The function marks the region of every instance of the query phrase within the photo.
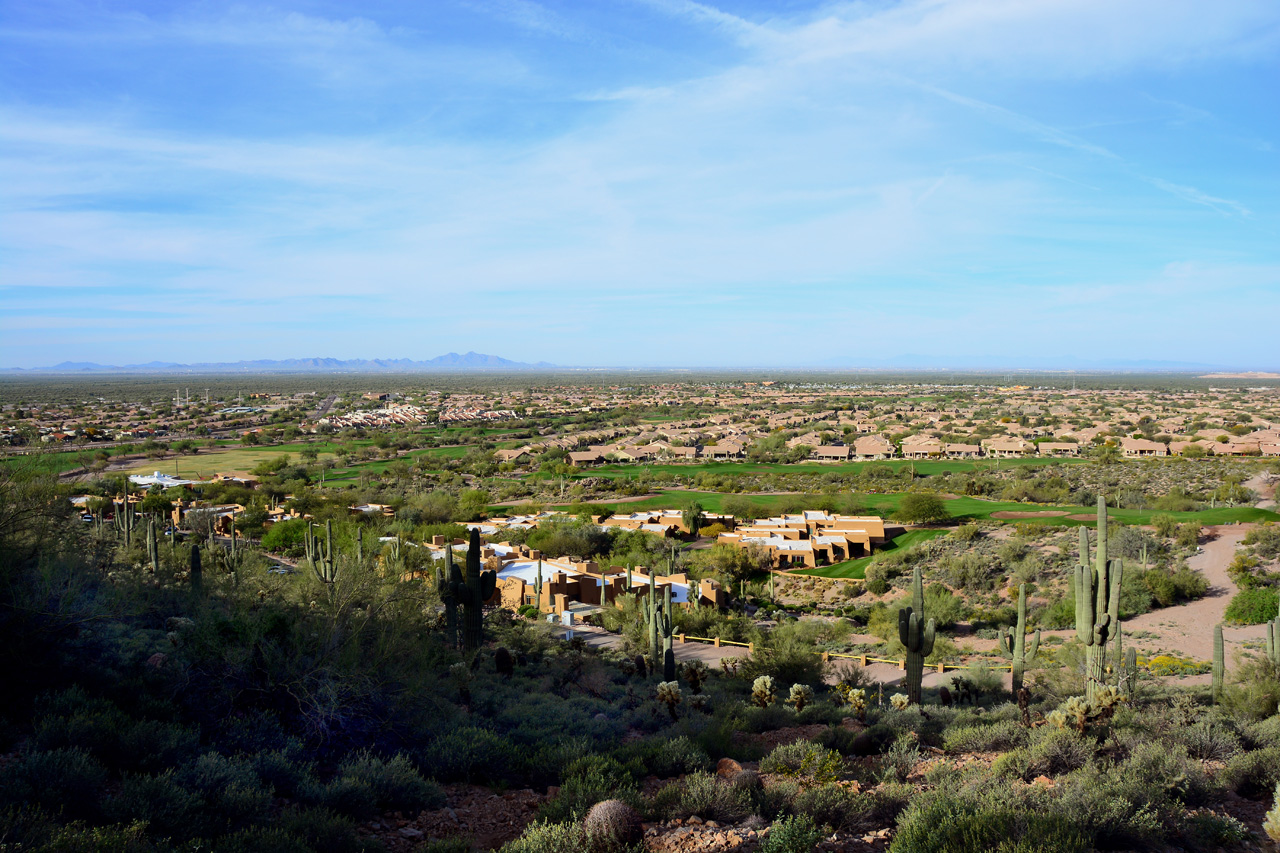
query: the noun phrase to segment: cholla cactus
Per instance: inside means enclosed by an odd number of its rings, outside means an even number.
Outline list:
[[[834,703],[838,706],[847,705],[854,713],[857,719],[864,721],[867,707],[866,690],[861,688],[855,689],[842,681],[831,688],[831,696]]]
[[[751,699],[752,703],[758,707],[765,708],[769,707],[776,703],[776,684],[774,679],[766,674],[755,678],[752,686]]]
[[[681,689],[677,681],[665,681],[660,683],[657,688],[657,697],[658,701],[666,705],[673,720],[677,719],[676,708],[682,701]]]
[[[1082,696],[1069,697],[1060,708],[1046,716],[1047,722],[1060,728],[1072,727],[1083,733],[1090,724],[1104,723],[1109,720],[1118,705],[1124,701],[1119,691],[1114,686],[1106,685],[1097,689],[1092,699]]]
[[[1280,784],[1277,784],[1274,794],[1274,799],[1273,808],[1267,813],[1263,827],[1268,836],[1274,841],[1280,844]]]
[[[786,703],[794,708],[797,713],[801,712],[807,704],[813,703],[813,691],[808,685],[796,683],[791,686],[789,697]]]
[[[890,697],[890,704],[893,709],[898,711],[905,710],[910,704],[910,699],[906,694],[898,693]]]
[[[703,686],[709,674],[707,666],[701,661],[693,660],[685,663],[682,670],[683,677],[690,687],[693,694],[700,694]]]

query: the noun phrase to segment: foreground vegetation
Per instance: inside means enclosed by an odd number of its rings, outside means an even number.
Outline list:
[[[808,850],[828,832],[845,839],[889,829],[894,851],[1064,850],[1231,847],[1261,833],[1258,819],[1280,778],[1280,671],[1260,655],[1236,663],[1216,705],[1208,688],[1177,688],[1149,678],[1126,684],[1119,702],[1083,706],[1083,649],[1069,642],[1034,663],[1025,709],[1011,701],[999,679],[978,671],[910,708],[876,690],[856,667],[829,668],[815,652],[836,643],[849,624],[780,615],[768,629],[734,612],[681,612],[682,630],[752,637],[757,654],[722,671],[686,666],[670,684],[644,674],[653,664],[635,658],[645,646],[634,601],[611,615],[626,637],[622,649],[597,651],[553,638],[548,625],[495,610],[485,618],[485,646],[465,653],[446,646],[435,582],[388,547],[356,557],[349,534],[338,535],[335,572],[280,573],[262,552],[200,547],[197,574],[189,545],[149,548],[141,534],[130,543],[72,517],[53,478],[30,470],[0,479],[0,640],[10,678],[0,700],[0,838],[14,850],[242,851],[379,850],[393,841],[369,825],[386,813],[414,814],[446,805],[448,784],[467,783],[503,789],[558,787],[508,853],[584,850],[587,812],[599,801],[618,800],[655,825],[696,816],[756,833],[764,850]],[[581,524],[538,533],[565,543],[600,534]],[[931,587],[924,607],[945,626],[949,592]],[[640,556],[642,533],[605,543]],[[894,624],[896,610],[880,609],[871,626]],[[713,773],[724,757],[746,768]]]

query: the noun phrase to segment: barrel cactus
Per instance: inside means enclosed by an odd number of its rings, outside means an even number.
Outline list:
[[[623,801],[614,799],[596,803],[586,814],[583,825],[590,849],[596,853],[611,853],[623,850],[642,841],[643,837],[643,828],[640,817],[632,807]]]

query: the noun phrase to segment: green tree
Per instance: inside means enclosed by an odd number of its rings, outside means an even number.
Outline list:
[[[930,524],[940,522],[950,518],[950,514],[941,499],[934,495],[915,493],[910,493],[904,496],[895,514],[896,519],[911,524]]]

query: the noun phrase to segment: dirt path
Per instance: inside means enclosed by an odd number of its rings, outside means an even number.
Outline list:
[[[733,646],[722,646],[718,648],[710,644],[697,642],[680,643],[676,640],[673,644],[673,650],[677,661],[699,660],[714,668],[718,668],[720,661],[725,658],[746,658],[749,654],[747,647]],[[621,636],[598,628],[580,625],[573,628],[575,637],[583,637],[587,646],[595,648],[621,648]]]
[[[1181,653],[1201,661],[1213,659],[1213,627],[1223,620],[1226,608],[1238,589],[1228,576],[1227,568],[1247,530],[1245,525],[1233,525],[1205,530],[1217,535],[1203,546],[1203,551],[1187,560],[1192,569],[1200,570],[1210,585],[1208,593],[1201,599],[1178,606],[1158,610],[1138,616],[1123,623],[1126,633],[1145,631],[1158,636],[1135,641],[1143,646]],[[1247,640],[1262,639],[1262,626],[1228,627],[1224,628],[1224,639],[1228,647],[1227,658],[1231,658],[1231,646],[1237,646]]]
[[[1280,478],[1265,472],[1260,472],[1242,484],[1247,488],[1258,494],[1261,499],[1255,504],[1258,508],[1269,509],[1275,509],[1277,502],[1277,482]]]

